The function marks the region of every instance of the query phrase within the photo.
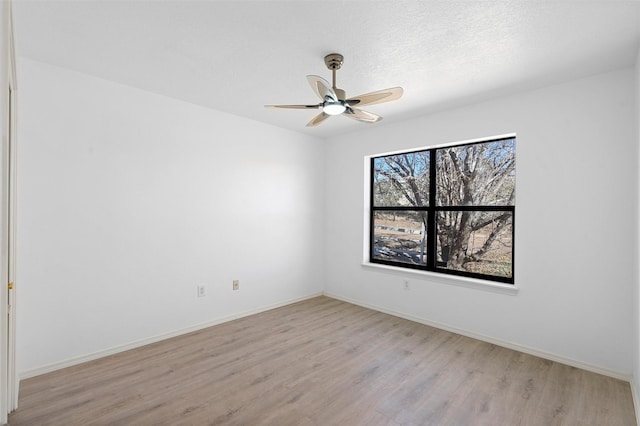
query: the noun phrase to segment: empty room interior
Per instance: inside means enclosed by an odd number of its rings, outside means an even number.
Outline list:
[[[3,0],[1,8],[2,221],[0,277],[9,290],[0,292],[0,423],[23,425],[151,424],[398,425],[632,425],[640,418],[640,213],[640,1],[61,1]]]

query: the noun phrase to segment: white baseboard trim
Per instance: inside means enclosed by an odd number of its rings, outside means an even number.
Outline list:
[[[128,343],[92,353],[72,358],[62,361],[23,371],[18,373],[19,380],[26,379],[83,363],[157,342],[231,321],[237,319],[274,309],[323,295],[323,293],[317,293],[300,297],[284,301],[231,315],[181,329]]]
[[[528,347],[511,342],[468,331],[429,320],[367,303],[330,293],[324,292],[325,296],[381,312],[412,321],[482,341],[542,358],[614,378],[629,382],[633,391],[634,388],[631,375],[621,372],[597,366],[555,354]]]

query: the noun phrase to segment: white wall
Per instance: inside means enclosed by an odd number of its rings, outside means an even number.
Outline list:
[[[627,69],[386,126],[375,127],[323,141],[26,59],[20,62],[19,265],[20,292],[18,370],[24,373],[140,340],[318,293],[324,288],[329,294],[537,351],[625,377],[638,367],[634,354],[634,279],[636,224],[637,182],[637,147],[634,70]],[[516,296],[447,284],[447,279],[410,276],[411,290],[402,290],[403,273],[391,274],[362,267],[364,155],[517,132]],[[198,299],[194,294],[198,283],[207,285],[207,297]],[[231,280],[241,279],[241,291],[231,292]]]
[[[18,68],[21,79],[19,176],[18,273],[21,281],[18,327],[18,370],[25,376],[71,359],[181,329],[320,293],[323,285],[322,217],[323,195],[323,153],[321,140],[22,58]],[[196,298],[196,285],[206,284],[206,297]],[[232,291],[232,279],[240,279],[240,291]]]
[[[329,140],[326,152],[326,292],[342,298],[499,341],[622,377],[631,377],[632,367],[634,249],[636,222],[637,139],[634,127],[634,71],[626,69],[386,126],[380,126]],[[517,181],[515,279],[519,291],[515,296],[449,284],[450,280],[385,272],[361,266],[363,254],[364,155],[459,141],[517,132]],[[402,279],[410,276],[410,291],[402,290]]]

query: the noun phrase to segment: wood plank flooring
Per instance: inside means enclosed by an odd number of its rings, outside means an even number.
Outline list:
[[[318,425],[588,425],[627,426],[636,424],[630,388],[628,383],[465,337],[325,297],[319,297],[23,381],[21,385],[19,409],[9,417],[9,425]]]

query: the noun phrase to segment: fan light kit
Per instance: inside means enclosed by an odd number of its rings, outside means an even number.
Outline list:
[[[307,123],[307,127],[317,126],[332,115],[342,115],[364,123],[374,123],[380,121],[382,117],[355,107],[356,106],[370,105],[387,102],[399,99],[402,95],[404,90],[400,87],[396,87],[373,92],[350,98],[346,98],[345,91],[336,87],[336,71],[340,69],[343,63],[343,55],[332,53],[325,56],[324,60],[328,69],[332,71],[332,84],[321,77],[314,75],[308,75],[307,79],[313,90],[322,102],[312,105],[264,105],[268,108],[303,109],[321,109],[322,111]]]

